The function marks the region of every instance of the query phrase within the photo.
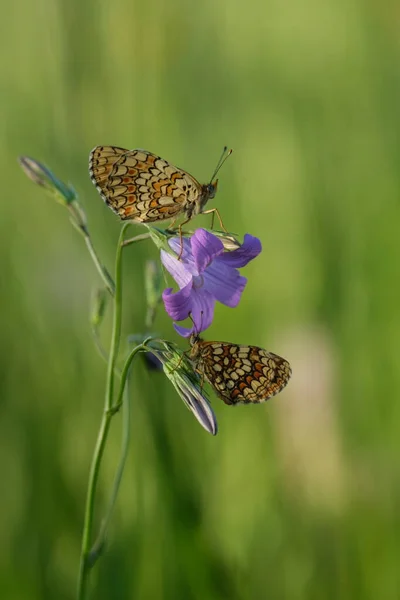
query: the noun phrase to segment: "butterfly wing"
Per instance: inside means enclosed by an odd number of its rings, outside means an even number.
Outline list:
[[[140,222],[151,222],[168,219],[176,216],[185,213],[189,206],[195,203],[202,191],[202,187],[192,176],[161,158],[145,150],[136,149],[136,150],[125,151],[112,161],[111,168],[106,179],[96,185],[107,203],[122,220],[134,220]]]
[[[291,376],[291,369],[289,363],[283,358],[275,354],[254,346],[243,346],[220,342],[199,342],[200,348],[200,362],[205,377],[222,400],[227,404],[244,404],[264,402],[281,391],[287,384]]]
[[[90,152],[89,159],[89,172],[91,179],[104,201],[108,204],[107,190],[106,185],[112,170],[114,163],[125,154],[130,151],[123,148],[112,146],[97,146]]]

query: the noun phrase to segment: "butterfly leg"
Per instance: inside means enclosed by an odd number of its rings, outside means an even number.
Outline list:
[[[218,209],[217,208],[213,208],[206,211],[202,212],[203,216],[205,214],[212,214],[211,230],[212,228],[213,230],[214,218],[215,214],[216,214],[220,223],[222,229],[227,233],[228,233],[228,231],[225,227],[222,220],[221,216]]]
[[[183,252],[183,240],[182,227],[190,221],[190,219],[187,219],[176,228],[175,231],[177,229],[179,233],[180,243],[180,252],[178,256],[178,260],[180,260]],[[173,227],[177,219],[176,217],[171,223],[168,229],[171,233],[173,231]]]
[[[195,369],[195,373],[199,376],[200,376],[200,387],[201,393],[203,392],[205,379],[205,375],[204,368],[200,368],[196,367]]]
[[[177,219],[178,218],[174,218],[170,224],[168,228],[168,230],[173,230],[173,227]]]
[[[212,214],[211,225],[211,230],[215,229],[214,228],[214,221],[215,217],[215,213],[213,210]]]
[[[178,256],[178,260],[180,260],[183,252],[183,240],[182,229],[183,225],[187,224],[190,220],[190,219],[191,218],[187,219],[180,224],[178,228],[179,232],[180,242],[181,246],[179,255]]]
[[[184,351],[181,356],[178,362],[174,368],[169,372],[172,373],[177,370],[180,366],[183,360],[184,356],[187,357],[188,353],[188,351]]]

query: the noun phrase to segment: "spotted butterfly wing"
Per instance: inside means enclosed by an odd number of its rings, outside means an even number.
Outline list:
[[[131,220],[148,223],[173,218],[182,214],[188,219],[201,212],[208,199],[214,196],[216,189],[216,184],[201,185],[198,181],[185,171],[174,166],[160,157],[150,152],[138,149],[130,150],[112,146],[97,146],[91,152],[89,158],[89,173],[94,184],[107,205],[123,220]]]
[[[115,162],[129,150],[114,146],[96,146],[91,152],[89,156],[89,173],[92,181],[105,202],[108,203],[107,188],[107,183]]]
[[[255,346],[245,346],[222,342],[207,342],[202,340],[197,336],[192,336],[191,343],[192,347],[190,355],[196,366],[197,372],[207,380],[221,399],[228,405],[259,403],[264,402],[281,391],[287,384],[291,376],[291,367],[285,359],[273,353]]]

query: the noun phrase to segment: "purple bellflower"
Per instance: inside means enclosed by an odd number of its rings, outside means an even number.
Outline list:
[[[193,333],[197,334],[209,327],[213,319],[215,303],[217,301],[229,307],[236,307],[247,282],[246,278],[240,275],[238,268],[243,267],[260,253],[262,248],[260,240],[247,233],[244,237],[243,245],[232,251],[225,251],[222,241],[211,233],[203,229],[197,229],[191,238],[183,238],[183,251],[180,259],[161,249],[161,259],[164,266],[174,278],[180,289],[175,294],[171,288],[164,290],[162,295],[166,311],[174,321],[181,321],[191,317],[193,324],[190,329],[174,324],[176,330],[182,337],[188,337]],[[179,238],[171,238],[168,243],[172,250],[179,256],[181,248],[181,242]]]

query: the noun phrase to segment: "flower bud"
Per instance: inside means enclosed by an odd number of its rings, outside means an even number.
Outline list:
[[[92,305],[90,319],[91,325],[94,327],[98,327],[101,323],[104,317],[106,309],[108,297],[108,292],[105,288],[97,289],[93,295],[92,301]]]
[[[199,378],[186,354],[179,349],[176,345],[166,341],[162,341],[163,348],[149,346],[148,349],[151,350],[162,363],[164,372],[187,407],[193,414],[204,429],[209,433],[213,435],[217,434],[218,428],[216,418]]]
[[[57,201],[67,205],[76,200],[77,196],[76,192],[71,186],[64,183],[60,180],[46,167],[41,163],[32,158],[25,156],[21,156],[18,160],[21,167],[29,179],[38,185],[42,187],[48,192],[56,196]]]

